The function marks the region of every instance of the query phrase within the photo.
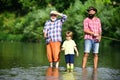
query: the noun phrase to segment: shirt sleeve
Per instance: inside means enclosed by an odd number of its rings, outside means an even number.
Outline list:
[[[61,22],[64,23],[66,21],[67,17],[67,15],[63,14],[62,15]]]
[[[46,21],[43,31],[45,33],[47,33],[48,28],[47,30],[48,24],[47,26],[48,22],[49,21]]]
[[[75,41],[73,39],[73,45],[75,48],[76,45]]]
[[[62,47],[65,47],[65,40],[62,45]]]
[[[88,23],[87,19],[85,19],[83,25],[84,23],[84,31],[90,29],[88,27]]]

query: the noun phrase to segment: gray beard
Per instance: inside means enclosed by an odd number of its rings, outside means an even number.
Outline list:
[[[55,22],[54,21],[58,18],[52,19],[51,17],[51,21]]]

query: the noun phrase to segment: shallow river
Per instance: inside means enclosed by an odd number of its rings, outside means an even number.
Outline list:
[[[81,66],[83,54],[83,44],[79,44],[81,45],[78,47],[80,55],[79,57],[75,57],[75,67],[74,72],[68,73],[69,72],[65,72],[65,65],[64,54],[62,51],[60,59],[60,65],[59,69],[53,68],[49,68],[49,64],[46,55],[45,45],[44,42],[40,43],[31,43],[13,42],[0,42],[0,80],[120,80],[120,46],[110,46],[104,43],[101,43],[100,49],[99,58],[98,70],[93,70],[93,57],[91,53],[90,55],[87,64],[87,68],[83,70],[82,70]]]

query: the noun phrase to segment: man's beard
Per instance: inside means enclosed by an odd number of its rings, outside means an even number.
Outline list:
[[[91,19],[96,15],[94,14],[88,14],[88,17]]]
[[[53,22],[58,18],[53,18],[55,19],[51,18],[51,21]]]

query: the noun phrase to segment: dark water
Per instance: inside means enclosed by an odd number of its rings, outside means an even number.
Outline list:
[[[61,53],[60,64],[60,65],[59,69],[53,68],[49,68],[48,66],[49,64],[46,55],[45,48],[45,44],[43,43],[31,43],[13,42],[0,42],[0,80],[120,80],[120,46],[110,46],[106,43],[101,43],[100,51],[99,55],[99,59],[98,70],[93,70],[93,57],[91,53],[90,55],[87,64],[87,68],[84,70],[81,69],[81,66],[83,54],[83,44],[80,44],[79,49],[80,56],[79,57],[75,57],[75,68],[74,72],[70,73],[64,72],[65,70],[65,66],[64,53]]]

